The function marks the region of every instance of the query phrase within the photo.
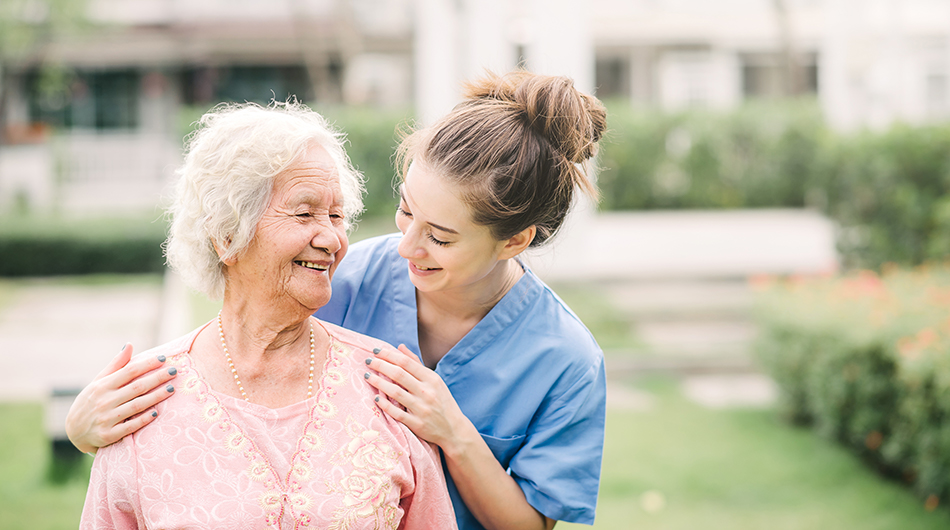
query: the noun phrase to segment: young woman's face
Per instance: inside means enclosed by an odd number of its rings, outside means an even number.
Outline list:
[[[507,242],[494,239],[488,227],[474,224],[468,207],[460,198],[455,185],[447,182],[423,163],[413,162],[400,189],[401,199],[396,215],[396,223],[403,235],[398,248],[399,254],[409,261],[408,267],[411,281],[418,290],[424,292],[439,292],[474,286],[498,268],[500,255]]]

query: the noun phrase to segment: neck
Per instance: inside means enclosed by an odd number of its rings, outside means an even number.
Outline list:
[[[221,313],[223,331],[232,357],[258,361],[281,355],[296,355],[301,348],[309,351],[309,311],[286,312],[260,311],[256,305],[226,294]],[[321,334],[323,328],[315,327],[315,333]]]
[[[511,289],[523,275],[524,271],[519,263],[512,259],[507,259],[499,262],[489,275],[472,285],[446,291],[432,292],[422,292],[417,290],[417,301],[428,305],[442,314],[458,319],[475,320],[481,320]]]

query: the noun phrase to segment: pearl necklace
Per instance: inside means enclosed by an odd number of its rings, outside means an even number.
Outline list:
[[[217,317],[220,340],[227,363],[237,385],[241,395],[245,401],[249,402],[249,399],[244,389],[229,353],[229,350],[226,344],[224,335],[221,314],[220,310]],[[310,360],[307,397],[312,397],[315,359],[315,340],[312,319],[310,322]]]

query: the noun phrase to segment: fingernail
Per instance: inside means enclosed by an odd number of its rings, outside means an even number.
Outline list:
[[[379,396],[376,396],[374,399],[374,401],[378,403],[380,400]]]
[[[151,415],[154,419],[155,416],[156,418],[158,414],[157,411],[152,411]]]
[[[177,369],[174,367],[172,367],[168,369],[168,374],[173,376],[177,374]]]
[[[381,348],[375,348],[372,350],[373,354],[379,354],[381,352]]]
[[[369,379],[370,375],[369,373],[364,373],[364,379]]]
[[[372,360],[371,358],[367,358],[365,361],[366,364],[369,365],[371,364]]]
[[[157,358],[159,362],[165,362],[166,358],[164,355],[159,355]]]
[[[169,385],[166,387],[166,391],[170,393],[174,391],[174,389],[173,385]]]

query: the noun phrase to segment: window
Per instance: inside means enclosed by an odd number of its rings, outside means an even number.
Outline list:
[[[302,101],[312,100],[312,92],[305,69],[301,66],[231,66],[216,68],[194,68],[185,72],[183,86],[184,91],[183,98],[186,104],[198,104],[222,101],[268,103],[273,99],[284,101],[291,95]]]
[[[32,72],[26,76],[30,121],[45,123],[55,127],[98,130],[131,129],[138,125],[138,114],[140,74],[133,70],[122,70],[91,72],[77,71],[50,70]]]

